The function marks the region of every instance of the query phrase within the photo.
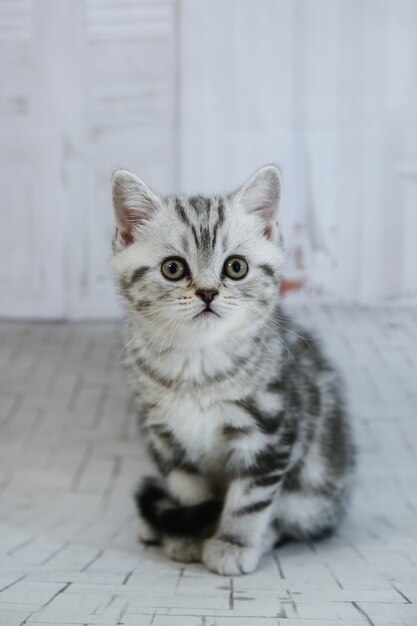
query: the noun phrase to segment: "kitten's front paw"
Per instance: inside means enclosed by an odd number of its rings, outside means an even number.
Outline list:
[[[209,539],[204,542],[202,558],[206,566],[212,571],[222,575],[231,575],[244,574],[252,572],[256,569],[259,561],[260,555],[259,551],[251,547],[243,547],[223,541],[219,539]]]
[[[197,539],[185,537],[170,537],[166,536],[163,540],[163,548],[165,553],[171,560],[183,562],[197,562],[201,561],[202,555],[202,541]]]
[[[150,526],[144,519],[140,519],[139,523],[138,540],[146,545],[152,545],[159,544],[161,538],[157,531]]]

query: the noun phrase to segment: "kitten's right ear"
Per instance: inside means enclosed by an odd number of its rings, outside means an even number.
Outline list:
[[[113,174],[112,191],[113,205],[116,223],[121,237],[125,244],[129,244],[133,242],[134,238],[134,230],[149,219],[154,212],[160,207],[160,200],[136,175],[127,170],[118,170]]]
[[[274,239],[277,232],[277,222],[281,190],[280,174],[278,168],[273,165],[267,165],[257,170],[252,176],[235,194],[238,201],[247,212],[256,215],[263,225],[264,229],[264,235],[269,239]]]

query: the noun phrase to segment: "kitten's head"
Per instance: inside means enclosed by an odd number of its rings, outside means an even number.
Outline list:
[[[159,328],[161,338],[174,341],[203,343],[242,333],[257,326],[269,315],[277,300],[282,258],[278,228],[278,214],[280,195],[280,177],[276,166],[265,166],[259,170],[238,190],[224,197],[213,196],[165,197],[156,194],[130,171],[118,170],[113,177],[113,202],[117,227],[113,247],[116,274],[129,318],[138,326],[153,333]]]

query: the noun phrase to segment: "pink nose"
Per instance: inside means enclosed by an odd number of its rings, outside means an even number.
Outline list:
[[[207,304],[211,303],[212,301],[219,292],[215,289],[200,289],[196,291],[196,295],[197,295]]]

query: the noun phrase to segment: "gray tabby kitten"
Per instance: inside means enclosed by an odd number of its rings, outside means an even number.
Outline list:
[[[353,460],[353,447],[345,410],[340,379],[321,352],[318,344],[280,314],[279,287],[283,256],[277,222],[280,196],[280,176],[274,165],[259,169],[240,189],[226,196],[163,197],[154,193],[132,173],[121,169],[113,177],[113,199],[117,228],[113,246],[115,269],[126,312],[127,367],[149,449],[164,479],[147,483],[137,495],[143,518],[142,539],[161,541],[167,556],[180,561],[202,560],[210,570],[226,575],[253,572],[261,556],[284,538],[316,538],[334,529],[346,507]]]

